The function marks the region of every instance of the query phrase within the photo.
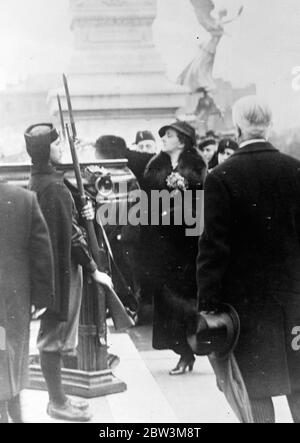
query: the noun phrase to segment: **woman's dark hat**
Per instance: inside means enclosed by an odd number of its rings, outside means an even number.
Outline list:
[[[57,131],[51,123],[39,123],[31,126],[27,128],[24,134],[26,144],[26,148],[28,153],[33,160],[39,161],[48,160],[50,155],[50,147],[51,143],[55,141],[59,137],[59,133]]]
[[[187,340],[193,352],[197,355],[208,355],[212,354],[216,357],[223,358],[233,351],[238,341],[240,330],[240,324],[239,317],[235,309],[230,304],[222,304],[221,306],[222,312],[214,313],[209,313],[199,312],[198,315],[197,328],[196,333],[187,337]]]
[[[185,135],[189,137],[192,141],[195,146],[196,142],[196,136],[195,129],[187,123],[183,121],[177,121],[169,125],[163,126],[163,127],[159,129],[158,134],[159,132],[160,137],[163,137],[168,129],[174,129],[180,133]]]

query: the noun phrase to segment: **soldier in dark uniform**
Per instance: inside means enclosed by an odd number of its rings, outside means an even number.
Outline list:
[[[53,309],[47,311],[42,319],[38,339],[38,347],[40,352],[41,366],[47,384],[49,395],[48,414],[55,418],[78,421],[88,421],[90,417],[87,402],[75,402],[66,396],[62,386],[61,373],[62,355],[74,350],[77,345],[79,320],[82,292],[82,267],[89,273],[95,281],[108,286],[112,286],[111,279],[106,273],[100,272],[91,256],[86,242],[84,230],[78,224],[78,214],[71,193],[65,184],[63,174],[55,170],[55,164],[59,163],[62,155],[59,134],[51,124],[38,124],[30,127],[25,131],[26,148],[32,160],[31,178],[29,188],[37,193],[37,197],[48,226],[51,239],[54,260],[55,280],[55,297]],[[83,208],[82,216],[91,220],[94,216],[92,207],[90,203]]]
[[[8,422],[8,413],[14,423],[22,422],[20,398],[20,391],[25,388],[28,382],[28,363],[29,343],[30,307],[34,304],[35,318],[52,305],[54,288],[53,264],[49,234],[46,223],[33,193],[2,182],[0,186],[0,340],[0,423]]]

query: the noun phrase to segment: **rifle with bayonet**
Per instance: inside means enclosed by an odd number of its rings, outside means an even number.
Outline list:
[[[65,141],[66,139],[66,134],[64,121],[62,109],[61,102],[59,94],[57,94],[57,98],[59,114],[60,118],[61,127],[63,140]]]
[[[134,313],[137,308],[137,302],[131,287],[127,282],[124,277],[118,265],[115,260],[109,241],[104,228],[100,219],[98,223],[101,230],[101,234],[108,254],[108,261],[112,266],[116,277],[118,281],[121,285],[124,291],[128,306],[127,311],[131,317],[135,317]],[[75,144],[77,138],[77,132],[73,114],[70,94],[67,79],[63,73],[63,80],[69,114],[73,140]],[[62,131],[65,140],[65,135],[64,120],[62,110],[61,103],[59,95],[57,95],[59,113],[60,115],[60,119],[63,130]]]
[[[110,313],[116,329],[127,329],[135,324],[127,313],[122,303],[114,290],[103,285],[97,285],[98,314],[98,334],[99,338],[104,335],[103,334],[106,310],[106,305]],[[81,205],[85,206],[87,202],[87,198],[84,189],[75,144],[77,137],[77,133],[72,108],[68,85],[65,75],[63,77],[71,126],[72,132],[72,136],[70,133],[69,126],[66,124],[67,135],[72,157],[78,191],[79,192]],[[89,246],[93,257],[99,269],[101,269],[101,261],[103,256],[100,249],[97,236],[95,230],[94,222],[91,220],[84,220],[88,239]],[[103,290],[105,294],[105,301],[103,304]],[[107,237],[105,240],[108,241]]]

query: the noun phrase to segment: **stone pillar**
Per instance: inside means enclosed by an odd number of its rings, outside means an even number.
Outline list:
[[[74,36],[74,52],[67,72],[74,111],[79,135],[93,138],[106,133],[121,135],[131,144],[137,130],[150,129],[156,133],[160,126],[174,119],[176,110],[185,104],[187,89],[169,81],[165,72],[165,67],[153,42],[152,25],[156,15],[157,0],[70,0],[71,18],[71,26]],[[56,90],[49,97],[52,114],[57,115]],[[64,97],[63,89],[59,93]]]

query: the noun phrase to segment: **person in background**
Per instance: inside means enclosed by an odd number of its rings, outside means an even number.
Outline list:
[[[209,138],[200,143],[197,148],[201,154],[202,154],[205,159],[207,163],[208,167],[209,170],[216,166],[217,164],[217,151],[218,143],[216,139],[210,138]]]
[[[64,182],[63,173],[56,170],[55,166],[61,162],[62,150],[58,133],[51,123],[31,125],[25,132],[26,149],[32,160],[31,175],[29,188],[36,192],[38,200],[49,230],[54,260],[54,271],[55,281],[54,304],[42,317],[37,345],[40,353],[41,367],[48,388],[49,398],[47,413],[54,418],[75,421],[89,421],[91,416],[88,410],[88,403],[84,401],[75,401],[66,396],[62,384],[61,366],[63,354],[73,352],[77,348],[79,319],[82,295],[82,266],[97,283],[112,287],[111,278],[105,273],[99,271],[96,264],[92,258],[85,237],[85,233],[79,224],[79,218],[72,195]],[[90,202],[82,210],[82,216],[89,220],[94,218],[94,212]]]
[[[294,422],[300,423],[300,348],[299,344],[300,304],[299,298],[300,286],[300,162],[292,157],[283,154],[268,142],[268,136],[272,121],[272,112],[268,105],[256,96],[248,96],[239,100],[233,107],[233,120],[237,130],[239,147],[231,157],[207,175],[204,190],[204,231],[200,239],[197,263],[197,274],[199,311],[218,311],[222,303],[231,304],[240,317],[240,336],[233,353],[247,389],[254,423],[275,423],[275,416],[272,397],[286,395]],[[217,385],[223,386],[220,378]]]
[[[134,145],[132,149],[141,152],[145,153],[156,154],[157,150],[156,142],[154,137],[152,133],[147,130],[143,130],[145,131],[139,131],[136,133],[136,137]]]
[[[156,283],[156,290],[153,294],[154,300],[153,335],[153,348],[158,349],[170,349],[180,356],[178,363],[169,373],[173,376],[184,374],[187,369],[192,371],[195,360],[193,353],[187,342],[186,335],[188,321],[185,313],[196,304],[196,292],[195,265],[197,250],[198,236],[186,236],[185,217],[182,217],[181,224],[177,224],[174,219],[175,210],[180,211],[184,216],[182,204],[177,209],[171,195],[178,193],[184,196],[185,191],[192,192],[190,208],[194,215],[197,191],[202,189],[206,173],[206,166],[205,161],[195,148],[196,140],[195,131],[187,122],[177,121],[160,129],[159,134],[163,142],[162,152],[155,156],[148,164],[144,174],[145,186],[149,196],[155,191],[170,191],[170,207],[160,208],[158,225],[148,226],[148,234],[143,243],[143,247],[148,257],[148,268],[150,276]],[[170,216],[170,223],[164,223],[164,218],[168,212]]]
[[[53,260],[49,234],[46,223],[39,207],[36,197],[32,192],[1,182],[0,187],[0,423],[8,423],[10,417],[14,423],[23,423],[20,393],[28,384],[30,318],[37,318],[44,313],[46,308],[52,308],[54,288]]]
[[[221,139],[218,145],[217,154],[218,165],[222,164],[225,161],[238,149],[238,144],[233,140],[229,138],[223,138],[225,139]]]

